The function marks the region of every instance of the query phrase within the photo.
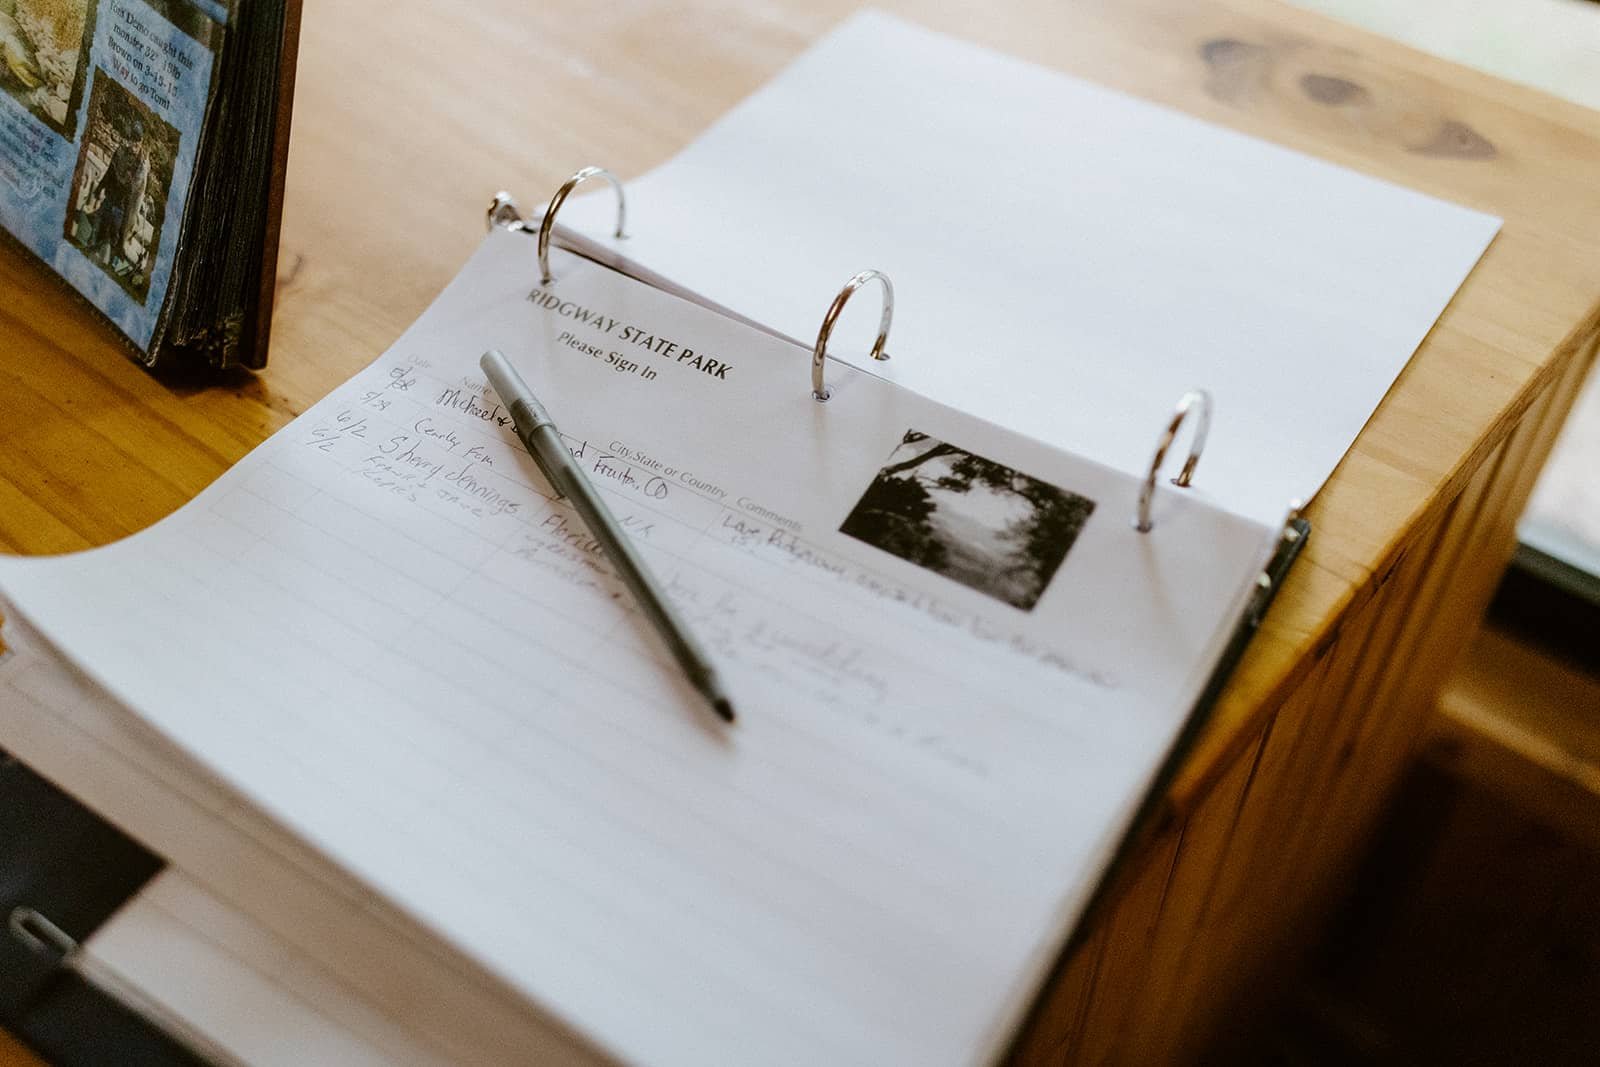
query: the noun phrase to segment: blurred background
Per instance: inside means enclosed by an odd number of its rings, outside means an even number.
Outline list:
[[[1427,738],[1341,907],[1324,929],[1307,933],[1318,946],[1298,974],[1285,976],[1279,1001],[1251,1017],[1227,1059],[1280,1064],[1600,1064],[1600,473],[1600,377],[1591,375],[1519,526],[1520,546],[1484,624],[1440,700]],[[1600,3],[1581,0],[1293,0],[1297,5],[1355,24],[1433,54],[1600,109]],[[1600,241],[1600,219],[1590,219],[1587,239]]]

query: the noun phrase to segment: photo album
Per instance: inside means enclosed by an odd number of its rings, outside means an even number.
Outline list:
[[[873,13],[851,17],[669,162],[629,182],[585,167],[536,214],[496,196],[483,243],[429,308],[389,349],[156,526],[71,557],[0,559],[9,659],[0,663],[0,731],[18,755],[245,914],[281,930],[333,915],[300,945],[346,972],[368,960],[373,988],[441,989],[405,1014],[460,1062],[492,1063],[509,1046],[530,1062],[700,1064],[736,1048],[767,1064],[983,1064],[1001,1059],[1131,830],[1198,725],[1305,530],[1294,505],[1317,492],[1498,229],[1497,220]],[[63,231],[44,234],[68,274],[125,311],[142,284],[104,202],[118,152],[150,197],[158,155],[186,174],[183,121],[96,70],[75,112],[80,175],[62,185]],[[713,718],[578,508],[523,446],[527,408],[500,395],[479,363],[493,350],[533,388],[570,455],[718,672],[738,721]],[[436,964],[397,971],[408,947]]]
[[[114,326],[140,362],[153,368],[196,371],[265,364],[300,0],[3,0],[0,11],[0,227]]]

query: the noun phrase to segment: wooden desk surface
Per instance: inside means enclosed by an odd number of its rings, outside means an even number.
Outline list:
[[[846,0],[786,0],[759,6],[704,0],[607,5],[494,1],[458,7],[404,0],[306,0],[270,367],[208,388],[158,383],[127,361],[108,328],[89,318],[55,281],[9,248],[0,258],[0,551],[49,554],[102,544],[146,526],[181,505],[247,451],[382,351],[442,288],[480,239],[485,201],[501,187],[534,204],[579,165],[602,162],[626,178],[661,162],[853,9]],[[1574,354],[1600,334],[1600,125],[1596,113],[1474,73],[1269,0],[1099,0],[945,4],[892,0],[886,5],[922,23],[1502,217],[1506,226],[1309,512],[1317,533],[1169,799],[1174,812],[1191,807],[1260,733],[1264,715],[1312,671],[1346,619],[1372,598],[1415,543],[1418,523],[1460,492]]]

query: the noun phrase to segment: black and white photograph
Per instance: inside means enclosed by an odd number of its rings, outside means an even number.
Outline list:
[[[841,532],[1023,610],[1031,610],[1050,582],[1095,507],[1094,501],[915,430],[908,430],[841,526]]]

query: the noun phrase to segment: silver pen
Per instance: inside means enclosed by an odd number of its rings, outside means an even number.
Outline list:
[[[493,348],[482,355],[480,365],[497,395],[508,408],[516,433],[557,493],[566,498],[587,526],[652,625],[657,629],[693,687],[703,695],[715,713],[730,724],[735,719],[734,711],[705,652],[680,619],[617,522],[577,462],[565,446],[549,414],[501,352]]]

